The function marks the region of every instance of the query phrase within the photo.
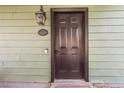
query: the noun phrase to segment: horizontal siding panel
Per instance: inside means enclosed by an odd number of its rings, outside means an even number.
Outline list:
[[[100,69],[108,69],[109,68],[109,69],[124,69],[124,62],[92,62],[92,63],[90,63],[90,68],[100,68]],[[112,58],[112,55],[110,59],[112,60],[115,59],[114,61],[118,61],[116,59],[118,59],[118,58]],[[120,60],[124,60],[123,58],[120,58]],[[100,58],[99,59],[97,58],[98,61]],[[121,57],[123,57],[122,55]],[[106,58],[105,60],[107,60]],[[118,60],[119,61],[119,60]]]
[[[99,77],[91,76],[90,78],[90,82],[95,83],[124,83],[124,77],[112,77],[114,76],[108,77],[103,76],[105,77]]]
[[[22,68],[18,69],[19,68],[15,69],[17,68],[13,69],[15,68],[8,69],[10,68],[0,68],[0,76],[3,75],[8,75],[6,74],[11,75],[9,74],[16,75],[14,74],[19,75],[45,75],[43,76],[47,75],[47,77],[50,73],[50,70],[48,69],[24,69],[26,68],[20,69]]]
[[[109,48],[114,47],[124,47],[124,42],[123,44],[124,41],[89,41],[89,47],[104,47],[102,48],[107,47],[111,47]]]
[[[20,26],[38,26],[38,23],[37,25],[36,20],[0,20],[0,26],[15,26],[13,27]],[[46,20],[45,25],[50,25],[50,21]]]
[[[8,20],[13,19],[13,20],[16,19],[14,20],[20,19],[24,19],[22,20],[27,19],[25,20],[30,19],[35,19],[35,14],[33,13],[0,13],[0,17],[1,21],[3,18],[4,20],[7,19],[5,20],[10,19]]]
[[[89,26],[89,32],[92,33],[103,33],[101,32],[108,33],[120,33],[118,32],[124,33],[124,27],[122,26]]]
[[[107,76],[114,76],[112,77],[117,76],[124,76],[124,70],[106,70],[102,69],[103,70],[99,69],[94,70],[96,69],[91,69],[89,73],[90,73],[90,76],[104,76],[102,77]]]
[[[0,26],[16,26],[14,27],[19,26],[37,26],[36,21],[37,20],[0,20]]]
[[[18,5],[13,8],[15,8],[15,12],[35,12],[40,10],[40,6],[36,5],[32,5],[31,6],[29,5],[30,6],[26,5],[19,6]]]
[[[50,47],[50,41],[0,41],[0,47]]]
[[[8,20],[12,19],[14,20],[15,19],[35,19],[35,14],[33,13],[0,13],[0,17],[1,21],[3,18],[4,20],[7,19],[5,20],[10,19]]]
[[[120,54],[124,54],[124,48],[90,48],[89,50],[89,54],[113,54],[119,55]],[[109,56],[110,55],[108,55],[108,56]]]
[[[41,27],[37,26],[38,27],[0,27],[0,34],[37,34],[37,33],[39,29],[40,31]],[[50,31],[50,27],[48,26],[43,26],[42,25],[42,29],[44,29],[48,30],[48,33],[52,32]]]
[[[89,55],[89,61],[124,61],[124,55]],[[114,63],[109,63],[112,64]],[[105,65],[107,65],[106,63]],[[102,65],[101,64],[101,66],[102,66]]]
[[[49,34],[45,36],[41,36],[36,33],[37,34],[0,34],[0,41],[5,40],[10,40],[8,41],[15,40],[42,40],[40,41],[45,40],[50,40],[50,34]]]
[[[14,12],[14,6],[10,6],[6,5],[7,6],[2,5],[4,6],[0,6],[0,12],[3,12],[1,13],[6,12],[12,12],[10,13]]]
[[[96,18],[96,19],[101,18],[111,18],[109,19],[114,18],[124,18],[124,12],[122,11],[115,11],[109,12],[111,11],[106,11],[104,12],[89,12],[89,18]],[[105,19],[103,19],[103,20],[104,20]]]
[[[19,20],[23,19],[22,20],[26,19],[24,20],[29,20],[33,19],[36,20],[36,16],[35,13],[30,13],[26,12],[28,13],[24,12],[26,13],[0,13],[0,19],[3,20],[1,19],[6,20],[10,19],[9,20],[11,19],[14,20],[20,19]],[[51,19],[50,18],[50,14],[51,13],[47,12],[46,13],[47,20]]]
[[[0,77],[0,81],[5,82],[3,81],[8,82],[10,81],[13,82],[11,81],[16,82],[36,82],[34,83],[39,82],[49,82],[50,81],[50,77],[48,76],[39,76],[41,75],[37,76],[33,76],[27,75],[28,76],[18,75],[1,75]]]
[[[69,8],[70,8],[74,7],[72,8],[76,7],[77,9],[77,7],[81,8],[82,6],[82,8],[87,7],[88,7],[88,8],[90,12],[92,12],[96,11],[94,12],[99,11],[103,12],[106,11],[120,11],[124,10],[124,6],[118,5],[118,6],[104,5],[100,6],[102,5],[46,5],[48,6],[44,6],[44,10],[46,11],[50,11],[50,8],[66,8],[64,7]]]
[[[3,69],[4,67],[7,68],[7,67],[10,68],[33,68],[31,67],[36,68],[48,68],[50,64],[47,62],[4,62],[1,66]]]
[[[50,11],[50,8],[59,8],[72,7],[70,8],[75,7],[83,7],[81,8],[85,7],[89,7],[88,8],[90,12],[93,11],[91,12],[98,11],[102,11],[100,12],[109,11],[123,11],[124,10],[124,6],[122,5],[115,5],[117,6],[113,5],[101,5],[103,6],[99,5],[47,5],[49,6],[44,6],[44,10],[46,11]]]
[[[23,55],[21,54],[45,54],[44,51],[46,48],[0,48],[0,54],[5,54],[3,55],[10,54],[8,55],[12,54],[10,55],[15,54],[16,56],[16,54],[20,55],[19,54]],[[48,51],[48,55],[50,52],[51,51]],[[48,48],[49,50],[51,49],[49,48]]]
[[[109,11],[123,11],[124,10],[124,6],[122,5],[116,5],[118,6],[112,5],[101,5],[103,6],[99,5],[92,5],[94,6],[89,6],[89,11],[102,11],[100,12]]]
[[[20,57],[22,60],[29,61],[29,60],[32,61],[50,61],[50,55],[27,55],[29,56],[24,55]],[[44,66],[43,65],[43,67],[44,67]],[[48,67],[48,66],[47,65],[47,67]]]
[[[44,61],[42,62],[46,61],[50,61],[50,56],[48,55],[31,55],[27,54],[29,55],[24,54],[26,55],[23,54],[21,55],[0,55],[1,64],[0,62],[1,66],[3,62],[10,61],[14,61],[12,60],[16,61],[42,61],[40,62]],[[24,64],[23,62],[21,63]],[[10,62],[10,64],[11,64],[11,63]],[[33,67],[33,66],[32,65],[32,67]],[[42,66],[41,65],[41,67],[42,67]]]
[[[16,5],[17,6],[13,5],[15,6],[9,5],[4,5],[0,6],[0,12],[3,12],[1,13],[5,12],[9,12],[13,13],[14,11],[14,13],[19,12],[35,12],[39,10],[40,8],[40,6],[35,5],[37,6],[31,5],[33,6],[28,5],[30,6],[26,5],[18,5],[20,6]]]
[[[89,39],[92,40],[119,40],[117,39],[122,40],[123,40],[124,38],[124,33],[91,33],[93,34],[89,34]],[[123,42],[124,41],[122,41],[122,42]]]
[[[105,20],[101,19],[90,19],[89,21],[89,25],[102,25],[100,26],[104,25],[102,26],[107,25],[124,25],[124,19],[103,19]]]
[[[12,19],[12,17],[13,13],[0,13],[0,19]]]

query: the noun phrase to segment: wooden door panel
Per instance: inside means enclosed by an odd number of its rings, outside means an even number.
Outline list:
[[[77,55],[72,55],[71,58],[71,63],[70,64],[71,68],[71,72],[80,72],[79,66],[80,68],[79,56]]]
[[[82,70],[81,66],[82,58],[81,59],[82,53],[83,44],[82,32],[82,22],[83,18],[82,13],[58,13],[55,15],[56,29],[55,27],[56,33],[55,46],[55,60],[56,74],[56,78],[83,78],[81,69]]]
[[[77,27],[72,27],[71,30],[71,44],[72,48],[79,48],[79,31]]]
[[[59,44],[60,48],[67,48],[67,30],[64,26],[62,29],[62,26],[59,30]]]
[[[67,60],[68,57],[65,55],[58,55],[56,59],[57,63],[58,61],[57,67],[58,71],[57,69],[58,74],[60,72],[66,72],[67,70],[67,66],[68,66],[67,62],[68,58]]]

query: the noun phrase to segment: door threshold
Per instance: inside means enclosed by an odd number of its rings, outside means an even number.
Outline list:
[[[55,79],[54,83],[70,83],[81,82],[84,83],[82,82],[87,82],[83,79]]]

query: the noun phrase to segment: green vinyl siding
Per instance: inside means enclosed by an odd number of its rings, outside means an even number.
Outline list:
[[[36,24],[35,12],[39,10],[39,6],[0,6],[0,81],[15,82],[49,82],[50,80],[50,55],[50,25],[49,20],[51,19],[47,19],[45,26],[41,27],[46,29],[47,29],[49,34],[48,35],[43,37],[37,34],[38,30],[39,30],[42,28]],[[45,54],[44,51],[47,47],[49,50],[48,54]]]
[[[124,83],[124,61],[124,50],[123,52],[124,44],[124,22],[124,6],[95,6],[92,8],[90,8],[89,17],[89,74],[90,82],[97,83]]]

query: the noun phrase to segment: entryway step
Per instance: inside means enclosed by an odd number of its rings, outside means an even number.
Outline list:
[[[93,88],[93,85],[90,83],[83,80],[76,80],[70,79],[66,80],[62,79],[64,80],[55,80],[55,82],[53,83],[51,83],[51,88]]]

